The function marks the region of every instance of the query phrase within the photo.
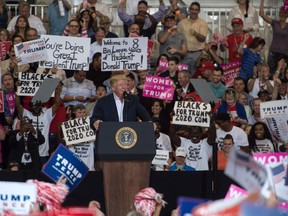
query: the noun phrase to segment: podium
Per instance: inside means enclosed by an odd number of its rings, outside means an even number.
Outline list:
[[[104,195],[105,193],[106,213],[107,216],[124,215],[131,211],[136,193],[142,189],[149,186],[150,172],[150,168],[151,162],[156,153],[156,147],[153,123],[151,122],[104,122],[100,124],[98,136],[97,137],[96,148],[97,153],[103,165]]]

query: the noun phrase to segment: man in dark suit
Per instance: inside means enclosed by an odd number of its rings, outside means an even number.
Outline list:
[[[145,108],[141,105],[137,96],[129,94],[127,94],[127,81],[125,75],[116,75],[111,78],[110,83],[111,88],[113,93],[98,100],[95,106],[92,117],[91,117],[90,121],[96,130],[98,130],[100,122],[105,121],[112,122],[137,121],[139,116],[142,121],[151,121],[151,117]]]

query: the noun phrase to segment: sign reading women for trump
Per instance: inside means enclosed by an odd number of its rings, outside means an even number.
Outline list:
[[[163,59],[161,59],[158,64],[158,67],[161,68],[162,71],[164,71],[168,70],[168,61]],[[178,64],[178,69],[179,71],[184,70],[188,70],[188,65],[184,64]]]
[[[90,124],[90,118],[88,117],[82,117],[84,118],[79,118],[73,119],[69,121],[63,122],[62,125],[61,125],[64,136],[65,142],[66,140],[66,145],[70,145],[83,143],[86,142],[95,140],[95,132],[91,129]]]
[[[47,59],[47,53],[44,40],[42,39],[39,39],[35,40],[29,41],[14,45],[15,53],[16,57],[20,59],[20,61],[16,64],[19,65],[35,62],[41,61]]]
[[[88,168],[82,160],[80,159],[63,145],[61,144],[56,150],[54,154],[51,156],[49,160],[45,165],[42,170],[42,172],[52,179],[56,183],[60,177],[63,176],[67,179],[66,183],[70,190],[71,191],[77,187],[77,186],[83,179],[88,172]]]
[[[1,210],[11,210],[13,213],[21,215],[30,213],[30,208],[32,203],[36,202],[37,188],[36,184],[30,183],[9,182],[5,182],[4,181],[0,182],[0,216],[1,214]]]
[[[89,71],[89,65],[90,43],[90,38],[74,37],[59,36],[45,35],[41,35],[41,38],[45,40],[46,47],[48,56],[45,60],[40,62],[40,67],[51,68],[55,66],[61,69],[76,70],[80,70]]]
[[[173,124],[184,125],[195,126],[206,127],[210,127],[210,118],[209,113],[211,110],[211,105],[208,103],[197,102],[185,101],[176,101],[174,107],[174,109]]]
[[[145,97],[156,98],[164,100],[171,100],[173,99],[174,91],[174,86],[173,81],[169,78],[165,78],[153,76],[147,76],[145,80],[143,91],[143,94],[141,94]]]
[[[148,37],[140,37],[138,38],[104,38],[102,42],[102,71],[113,71],[126,69],[131,70],[142,70],[147,69],[147,53]]]
[[[50,78],[55,78],[55,75],[49,74],[40,74],[24,72],[19,72],[18,75],[19,82],[19,86],[17,88],[17,95],[20,96],[34,96],[45,79]]]
[[[272,135],[273,139],[274,139],[283,143],[287,141],[288,141],[288,104],[287,100],[275,100],[277,101],[262,102],[260,105],[260,111],[261,117],[265,119],[267,125]]]

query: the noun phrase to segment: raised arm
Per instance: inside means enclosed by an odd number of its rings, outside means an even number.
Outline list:
[[[260,5],[260,9],[259,14],[263,19],[263,20],[269,24],[272,24],[272,20],[269,16],[265,15],[264,10],[264,0],[261,0]]]

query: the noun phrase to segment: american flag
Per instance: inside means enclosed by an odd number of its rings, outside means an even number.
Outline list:
[[[284,176],[285,176],[285,171],[284,164],[282,163],[273,168],[271,168],[273,177],[274,184],[276,184],[282,181]]]
[[[30,45],[26,43],[23,43],[17,46],[18,54],[21,55],[24,51],[25,50],[30,49]]]

